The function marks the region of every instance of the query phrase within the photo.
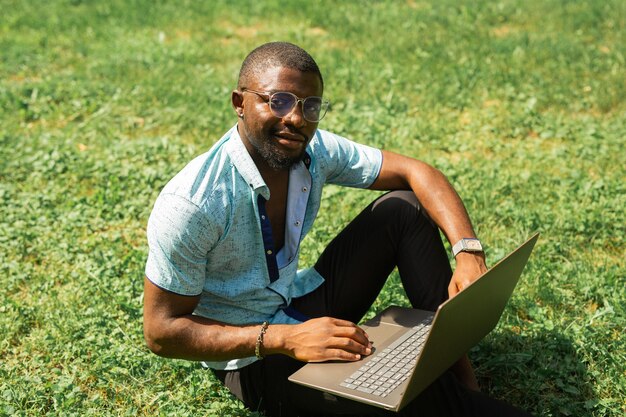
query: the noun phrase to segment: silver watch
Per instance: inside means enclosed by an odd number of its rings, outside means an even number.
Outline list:
[[[480,241],[476,238],[463,238],[453,245],[452,249],[452,253],[455,258],[460,252],[483,252],[483,248]]]

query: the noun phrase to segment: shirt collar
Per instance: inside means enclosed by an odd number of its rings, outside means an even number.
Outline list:
[[[244,144],[237,130],[236,124],[231,130],[231,137],[227,144],[227,151],[235,167],[250,187],[261,195],[267,200],[269,199],[269,189],[263,179]]]

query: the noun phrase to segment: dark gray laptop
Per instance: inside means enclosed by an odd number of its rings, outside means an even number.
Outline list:
[[[454,297],[441,304],[435,312],[391,306],[361,326],[365,329],[376,348],[372,354],[357,362],[329,362],[308,364],[289,377],[290,381],[337,395],[386,409],[399,411],[495,327],[520,277],[538,237],[538,232]]]

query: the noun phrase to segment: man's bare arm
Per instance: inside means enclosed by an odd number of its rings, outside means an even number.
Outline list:
[[[428,214],[444,233],[449,242],[453,244],[462,238],[476,236],[466,209],[457,193],[442,173],[424,162],[388,151],[383,151],[383,164],[379,176],[370,188],[378,190],[412,190]],[[452,297],[486,270],[484,254],[479,254],[462,252],[456,256],[457,267],[448,289]]]
[[[245,357],[254,356],[256,341],[260,331],[260,324],[248,326],[235,326],[192,315],[200,297],[190,297],[174,294],[160,288],[145,277],[144,282],[144,337],[149,348],[160,356],[193,360],[221,361]],[[371,346],[364,331],[351,322],[327,317],[313,319],[299,325],[270,325],[264,337],[262,355],[284,354],[306,362],[334,360],[357,360],[371,352]]]
[[[383,164],[379,176],[370,188],[381,190],[413,190],[420,203],[433,220],[444,233],[451,245],[465,237],[476,237],[467,212],[459,196],[443,174],[434,168],[423,162],[387,151],[383,151]],[[456,257],[457,266],[448,287],[448,292],[450,297],[455,295],[484,272],[486,271],[484,253],[471,253],[461,252]],[[479,391],[479,387],[467,356],[463,356],[453,367],[455,373],[468,388]]]

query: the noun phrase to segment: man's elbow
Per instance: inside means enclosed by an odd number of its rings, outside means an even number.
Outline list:
[[[169,353],[163,335],[160,334],[152,329],[148,326],[144,324],[144,340],[146,344],[150,351],[159,356],[166,357],[171,357],[171,353]]]

